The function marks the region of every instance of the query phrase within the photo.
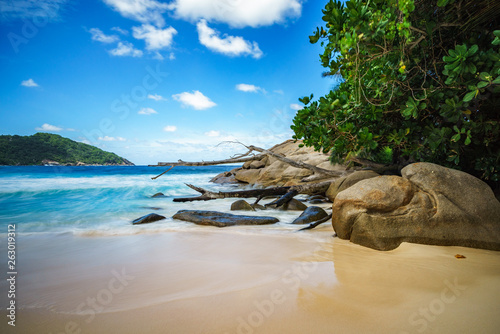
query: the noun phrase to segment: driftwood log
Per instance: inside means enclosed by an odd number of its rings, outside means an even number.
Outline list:
[[[260,189],[241,190],[228,192],[213,192],[193,185],[187,184],[186,185],[202,194],[196,197],[174,198],[173,201],[178,202],[204,201],[217,199],[230,198],[251,198],[255,197],[259,200],[266,196],[288,196],[282,200],[277,206],[275,202],[275,207],[278,207],[288,202],[297,194],[307,194],[311,195],[325,193],[332,181],[326,181],[324,182],[284,187],[276,187]]]

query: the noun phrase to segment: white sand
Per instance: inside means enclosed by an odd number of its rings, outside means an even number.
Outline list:
[[[70,235],[21,237],[18,244],[17,319],[15,328],[8,326],[5,314],[5,296],[1,299],[3,311],[0,329],[2,333],[293,333],[497,333],[500,327],[500,252],[464,248],[405,244],[390,252],[375,251],[332,237],[333,231],[330,225],[320,229],[298,233],[268,234],[248,233],[249,229],[231,228],[221,229],[208,227],[201,231],[179,232],[113,237],[77,237]],[[0,289],[3,295],[8,285],[2,279]],[[455,254],[465,255],[465,259],[455,259]]]

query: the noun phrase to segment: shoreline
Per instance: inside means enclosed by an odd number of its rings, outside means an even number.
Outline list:
[[[333,229],[328,224],[308,234],[245,234],[243,229],[224,230],[211,228],[202,231],[174,232],[108,237],[84,237],[67,234],[56,236],[24,236],[18,243],[19,272],[18,279],[18,313],[16,330],[24,333],[59,332],[104,333],[116,332],[127,333],[302,333],[306,332],[325,333],[445,333],[468,332],[495,333],[500,324],[496,311],[500,305],[500,253],[470,248],[431,246],[404,243],[394,251],[379,252],[332,237]],[[0,326],[3,331],[10,327],[4,320]],[[454,254],[464,254],[466,259],[456,259]],[[0,287],[3,292],[6,284],[2,281]]]

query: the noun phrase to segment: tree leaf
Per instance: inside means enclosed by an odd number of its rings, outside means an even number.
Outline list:
[[[478,45],[474,45],[470,47],[467,53],[468,56],[472,56],[473,55],[477,52],[479,48]]]
[[[446,6],[448,4],[449,0],[438,0],[437,5],[437,6],[442,7]]]
[[[481,81],[477,84],[477,88],[480,89],[485,87],[489,85],[489,83],[485,81]]]
[[[472,91],[468,93],[464,96],[463,100],[464,102],[468,102],[472,100],[475,97],[476,91]]]

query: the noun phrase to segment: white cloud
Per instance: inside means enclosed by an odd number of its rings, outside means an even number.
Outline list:
[[[116,48],[109,51],[110,54],[114,56],[127,56],[138,57],[142,57],[143,53],[141,50],[135,49],[133,45],[131,43],[127,42],[119,42],[117,47]]]
[[[21,84],[22,86],[29,87],[37,87],[39,86],[34,80],[30,78],[30,79],[22,81]]]
[[[238,36],[230,36],[226,34],[221,38],[218,32],[208,26],[206,20],[202,19],[197,23],[197,27],[200,43],[205,46],[210,50],[230,56],[250,55],[256,59],[260,58],[263,54],[256,42],[250,42]]]
[[[157,51],[155,52],[154,53],[152,58],[158,60],[163,61],[164,59],[164,57]]]
[[[40,131],[55,131],[53,132],[64,130],[61,128],[53,125],[47,124],[49,123],[45,123],[40,127],[36,127],[35,130]]]
[[[139,27],[133,27],[133,37],[137,39],[141,39],[145,40],[146,44],[146,49],[151,51],[152,50],[158,50],[163,49],[168,47],[172,44],[173,36],[178,33],[173,27],[169,27],[164,29],[157,28],[152,25],[148,24],[144,24]]]
[[[66,4],[67,0],[18,0],[14,1],[10,0],[0,0],[0,19],[4,20],[21,19],[26,18],[32,20],[34,17],[47,19],[49,20],[58,18],[60,9]]]
[[[126,35],[128,35],[128,31],[119,27],[112,27],[111,30],[118,32],[121,34]]]
[[[119,40],[118,36],[114,35],[105,35],[100,29],[96,28],[92,28],[88,31],[90,32],[92,36],[92,40],[98,41],[104,43],[113,43],[118,41]]]
[[[145,115],[157,114],[157,111],[151,108],[141,108],[143,109],[139,110],[138,114]]]
[[[156,101],[160,101],[165,100],[167,99],[162,96],[157,94],[148,94],[147,98],[152,99]]]
[[[205,132],[205,136],[212,137],[218,137],[220,136],[220,132],[218,131],[212,130],[208,132]]]
[[[201,110],[210,108],[216,106],[216,104],[203,94],[199,91],[195,90],[193,93],[185,92],[171,96],[176,100],[182,103],[183,106],[188,106],[192,107],[197,110]]]
[[[169,60],[175,60],[175,55],[172,51],[169,55]]]
[[[262,88],[254,85],[249,84],[245,84],[244,83],[236,85],[236,89],[240,91],[247,92],[255,92],[262,91]]]
[[[202,1],[198,0],[175,0],[170,5],[170,9],[174,10],[174,15],[179,18],[191,21],[196,21],[200,19],[205,19],[211,21],[226,23],[233,27],[239,28],[248,26],[252,27],[265,26],[271,25],[277,23],[283,23],[288,18],[295,18],[300,17],[304,0],[229,0],[206,0]]]
[[[78,141],[86,144],[91,145],[91,142],[87,139],[82,137],[78,138],[81,139]]]
[[[177,128],[176,126],[168,125],[170,126],[165,126],[163,130],[167,132],[174,132],[178,129]]]
[[[303,106],[300,105],[296,103],[292,103],[291,105],[290,103],[290,108],[294,110],[299,110],[303,109]]]
[[[165,22],[163,18],[162,14],[168,9],[169,5],[155,0],[104,0],[104,2],[114,10],[118,12],[123,16],[143,23],[152,23],[159,27],[163,26]]]
[[[98,140],[105,141],[126,141],[126,139],[122,137],[115,137],[106,136],[102,137],[98,137]]]
[[[282,90],[274,90],[273,92],[277,94],[284,95],[284,91]]]

